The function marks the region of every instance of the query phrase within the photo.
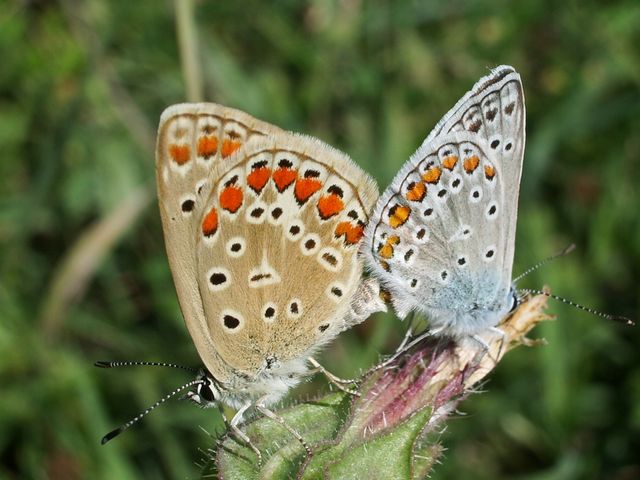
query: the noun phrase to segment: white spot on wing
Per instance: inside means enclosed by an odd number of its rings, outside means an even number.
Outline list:
[[[321,245],[321,240],[319,235],[314,233],[309,233],[303,237],[300,243],[300,248],[302,253],[307,256],[315,254],[320,249]]]
[[[465,240],[469,239],[473,235],[473,231],[470,225],[462,224],[458,229],[449,239],[449,243],[456,241]]]
[[[303,222],[298,219],[294,219],[289,222],[285,228],[285,235],[288,240],[292,241],[296,241],[300,239],[304,233],[305,229]]]
[[[463,182],[462,177],[457,173],[453,173],[449,181],[449,188],[452,194],[457,194],[461,190],[463,186]]]
[[[223,309],[220,315],[220,322],[224,330],[228,333],[234,334],[240,332],[244,327],[245,323],[244,319],[240,313],[232,309]]]
[[[485,218],[491,221],[496,219],[498,215],[499,210],[497,202],[493,201],[492,200],[487,206],[485,210]]]
[[[248,277],[248,283],[250,288],[259,288],[281,282],[281,278],[277,271],[273,267],[269,265],[266,254],[264,251],[261,265],[250,270]]]
[[[276,320],[278,312],[277,311],[277,305],[273,302],[268,302],[263,305],[262,310],[262,318],[264,322],[268,323],[272,323]]]
[[[325,247],[320,250],[317,257],[318,262],[326,269],[332,272],[336,272],[340,271],[342,267],[343,261],[342,255],[335,248],[329,247]]]
[[[227,255],[233,258],[238,258],[242,256],[245,252],[246,248],[246,242],[244,238],[239,236],[236,236],[227,241],[225,249],[226,249]]]
[[[293,298],[288,302],[287,307],[287,316],[294,319],[299,318],[302,314],[303,310],[302,309],[302,304],[301,300],[297,298]]]
[[[488,263],[493,262],[496,257],[497,253],[497,250],[495,245],[491,245],[487,247],[483,251],[482,255],[482,259],[483,261]]]
[[[340,303],[344,297],[345,289],[343,284],[339,282],[334,282],[328,286],[325,292],[330,299],[336,303]]]
[[[477,186],[470,191],[469,196],[469,202],[473,204],[479,203],[481,201],[483,194],[483,189]]]
[[[206,277],[206,282],[210,290],[215,292],[224,290],[231,285],[232,281],[232,277],[230,272],[226,268],[222,267],[213,267],[207,272]]]
[[[260,201],[256,201],[250,206],[246,209],[245,216],[247,222],[251,224],[259,224],[263,223],[268,211],[268,207],[264,202]]]

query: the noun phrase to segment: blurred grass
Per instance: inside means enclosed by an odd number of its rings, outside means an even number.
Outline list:
[[[141,359],[199,363],[180,315],[166,260],[157,207],[145,208],[114,244],[96,270],[64,304],[52,334],[41,318],[64,259],[79,239],[143,189],[153,192],[153,130],[164,107],[187,98],[172,2],[6,0],[0,3],[0,448],[0,478],[180,478],[197,476],[196,463],[211,441],[198,425],[213,433],[222,427],[216,414],[173,401],[106,447],[99,446],[99,437],[187,379],[181,372],[153,370],[102,371],[91,367],[95,359]],[[522,286],[550,285],[555,293],[605,311],[640,318],[640,46],[640,4],[634,0],[613,2],[465,1],[446,2],[322,1],[249,2],[195,2],[195,24],[206,99],[236,107],[282,127],[315,135],[349,153],[384,186],[444,112],[490,67],[503,63],[513,64],[523,76],[528,110],[528,137],[521,194],[515,273],[574,241],[579,250],[524,279]],[[462,404],[468,416],[450,421],[442,440],[449,450],[434,479],[630,479],[640,477],[640,366],[638,329],[623,328],[556,303],[550,310],[560,318],[537,332],[549,340],[548,347],[517,351],[496,371],[483,394]],[[374,318],[340,338],[325,357],[327,367],[346,377],[396,346],[405,326],[387,317]],[[300,398],[326,386],[320,381],[295,392]]]

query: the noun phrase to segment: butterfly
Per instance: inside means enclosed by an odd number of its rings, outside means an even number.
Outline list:
[[[264,414],[280,420],[268,407],[280,399],[309,372],[309,365],[325,371],[311,356],[344,330],[366,319],[372,311],[386,310],[374,281],[362,280],[363,263],[357,251],[378,193],[375,181],[344,154],[314,138],[285,131],[237,110],[210,103],[171,105],[161,116],[157,139],[156,164],[158,198],[168,258],[184,320],[204,367],[188,385],[187,398],[203,407],[226,405],[238,410],[230,424],[236,433],[261,455],[237,427],[247,409],[254,406]],[[138,419],[106,435],[103,444]],[[117,362],[98,362],[103,367],[123,365]],[[298,433],[287,427],[300,441],[307,447]]]
[[[366,228],[362,251],[367,267],[389,293],[394,310],[401,319],[413,311],[424,315],[429,319],[431,331],[454,337],[472,336],[496,325],[518,304],[518,296],[512,282],[518,197],[525,140],[525,107],[523,89],[519,74],[511,66],[499,66],[475,84],[437,124],[418,149],[401,169],[378,201]]]

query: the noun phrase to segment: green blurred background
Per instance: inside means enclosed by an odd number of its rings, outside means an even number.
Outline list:
[[[519,286],[551,286],[555,293],[604,311],[640,318],[640,190],[640,4],[637,0],[601,1],[362,1],[196,2],[192,13],[170,1],[0,1],[0,478],[132,479],[198,477],[197,464],[212,441],[206,432],[220,431],[219,415],[173,400],[110,444],[100,447],[99,438],[189,378],[184,372],[147,368],[100,371],[91,365],[97,359],[165,360],[197,366],[198,359],[182,321],[166,259],[154,190],[153,144],[159,114],[166,106],[198,95],[198,78],[203,82],[205,99],[236,107],[282,127],[314,135],[346,151],[384,187],[437,121],[492,66],[511,63],[522,75],[527,99],[528,135],[520,203],[515,274],[575,241],[578,251],[528,276]],[[560,317],[534,332],[550,341],[547,347],[517,349],[494,373],[481,394],[467,399],[439,437],[448,450],[432,479],[640,479],[640,332],[552,302],[549,311]],[[324,355],[327,368],[350,377],[396,346],[406,327],[390,317],[378,316],[339,338]],[[299,388],[292,396],[304,399],[327,386],[322,380]]]

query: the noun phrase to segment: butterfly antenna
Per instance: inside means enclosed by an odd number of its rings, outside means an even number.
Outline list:
[[[575,244],[572,243],[560,252],[546,258],[529,268],[514,279],[513,278],[513,283],[517,283],[517,281],[548,263],[556,259],[567,255],[572,252],[575,248]]]
[[[518,291],[519,294],[531,294],[544,295],[571,306],[596,316],[617,322],[630,326],[635,326],[635,321],[623,316],[607,314],[600,312],[596,310],[576,303],[548,292],[532,289],[523,289]]]
[[[162,398],[132,419],[119,427],[108,433],[101,439],[101,445],[105,444],[136,423],[153,410],[159,406],[185,389],[197,384],[205,383],[201,380],[192,380],[173,391]]]
[[[198,369],[194,368],[170,363],[160,362],[138,361],[97,361],[93,364],[97,367],[102,368],[111,368],[133,366],[153,366],[166,367],[180,369],[194,373],[198,373]]]

